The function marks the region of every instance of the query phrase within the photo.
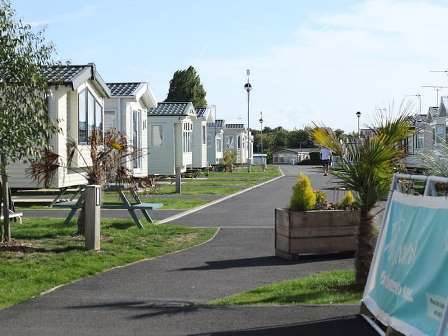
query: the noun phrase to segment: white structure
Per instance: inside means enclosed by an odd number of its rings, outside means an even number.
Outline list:
[[[147,82],[128,82],[126,83],[106,83],[111,92],[111,98],[105,100],[105,108],[104,125],[105,131],[112,129],[116,129],[127,137],[129,145],[133,147],[136,153],[135,157],[129,158],[126,164],[127,168],[133,172],[133,176],[138,177],[143,177],[148,175],[148,147],[147,113],[150,108],[153,108],[158,105]]]
[[[57,171],[50,187],[59,188],[85,184],[86,180],[83,174],[83,169],[90,162],[90,147],[88,143],[91,132],[95,129],[103,130],[104,106],[104,99],[110,97],[110,91],[98,73],[94,64],[90,63],[86,65],[58,65],[44,68],[44,74],[48,80],[50,95],[48,101],[48,111],[52,120],[59,121],[58,125],[61,129],[60,133],[56,134],[51,138],[50,143],[52,150],[60,156],[59,162],[61,166]],[[11,188],[38,188],[43,187],[28,177],[25,170],[30,165],[18,163],[9,167],[10,184]],[[73,159],[71,168],[67,170],[67,139],[74,139],[83,155],[77,153]]]
[[[224,150],[233,150],[236,155],[236,164],[246,164],[249,158],[252,162],[253,150],[253,136],[251,135],[249,140],[248,137],[247,130],[244,124],[240,123],[230,123],[225,125],[224,130]],[[249,149],[249,153],[247,144],[248,140],[250,142]]]
[[[430,107],[427,115],[423,114],[418,114],[412,117],[411,121],[412,125],[412,135],[407,138],[403,143],[404,148],[406,152],[406,156],[403,161],[404,165],[408,168],[422,168],[423,166],[421,155],[424,151],[428,151],[436,149],[440,144],[445,142],[448,138],[447,125],[447,113],[448,97],[442,97],[441,103],[440,107]]]
[[[193,122],[196,117],[196,113],[192,102],[161,102],[154,108],[148,110],[148,173],[151,175],[155,174],[166,175],[175,175],[177,166],[182,172],[186,172],[187,168],[192,168],[192,144]]]
[[[193,160],[192,164],[193,168],[204,168],[208,167],[208,161],[207,157],[208,153],[207,146],[207,140],[208,136],[207,129],[207,124],[214,121],[211,111],[210,107],[202,107],[196,109],[196,117],[193,121]]]
[[[207,132],[208,138],[207,143],[208,153],[207,155],[209,164],[212,165],[218,164],[222,161],[223,157],[223,150],[224,132],[223,128],[225,124],[223,120],[219,119],[207,124]]]
[[[253,164],[256,165],[261,165],[266,166],[267,164],[267,154],[255,153],[253,155]]]
[[[285,148],[273,153],[273,164],[290,164],[294,165],[299,163],[304,160],[310,160],[310,152],[319,152],[319,148]]]

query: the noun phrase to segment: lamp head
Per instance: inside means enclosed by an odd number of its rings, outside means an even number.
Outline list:
[[[250,92],[252,90],[252,86],[249,82],[245,84],[244,87],[247,92]]]
[[[361,112],[359,110],[357,113],[356,111],[356,116],[359,118],[361,116]]]

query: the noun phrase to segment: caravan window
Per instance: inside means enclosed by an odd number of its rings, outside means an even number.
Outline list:
[[[183,126],[183,152],[191,152],[192,150],[192,135],[191,137],[192,131],[192,124],[190,123],[184,123]]]
[[[151,132],[151,143],[153,147],[160,147],[163,143],[163,130],[161,125],[152,125]]]
[[[133,151],[134,155],[133,160],[133,167],[136,168],[141,168],[142,166],[142,128],[141,111],[139,110],[135,110],[132,114],[133,118],[132,123],[133,128],[132,137]]]
[[[79,94],[78,101],[78,122],[79,128],[78,141],[80,144],[87,143],[88,139],[87,117],[86,95],[84,90]]]
[[[103,108],[93,95],[88,89],[84,89],[79,93],[78,98],[78,144],[89,144],[89,138],[92,134],[92,131],[95,129],[99,130],[103,133]]]
[[[234,137],[232,136],[226,136],[225,139],[225,143],[226,149],[230,149],[233,148],[234,144]]]

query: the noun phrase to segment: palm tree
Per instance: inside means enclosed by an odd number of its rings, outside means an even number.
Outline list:
[[[374,226],[371,212],[377,201],[384,199],[387,195],[395,168],[399,165],[399,161],[404,155],[404,151],[401,145],[402,141],[410,135],[410,126],[407,115],[403,115],[393,118],[381,117],[371,129],[373,134],[365,139],[353,138],[351,142],[346,144],[340,141],[335,133],[329,128],[316,126],[312,132],[315,142],[330,149],[337,155],[341,156],[341,162],[333,171],[345,188],[354,191],[360,208],[360,221],[358,233],[358,242],[355,260],[356,280],[357,284],[364,286],[366,282],[374,250]]]

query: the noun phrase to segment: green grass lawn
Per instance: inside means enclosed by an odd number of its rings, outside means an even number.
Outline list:
[[[32,246],[27,252],[8,252],[0,250],[0,309],[26,300],[58,285],[64,284],[80,278],[92,275],[115,266],[127,264],[141,259],[154,257],[196,245],[210,239],[217,229],[200,229],[168,225],[147,225],[144,230],[139,229],[129,220],[124,219],[102,220],[102,233],[101,252],[84,251],[84,241],[78,237],[71,236],[75,230],[75,226],[64,226],[61,219],[39,218],[41,219],[24,219],[23,224],[12,224],[12,236],[17,242]]]
[[[335,304],[358,303],[362,296],[362,288],[356,285],[353,271],[341,270],[319,273],[306,277],[293,280],[284,281],[261,287],[251,290],[247,292],[212,301],[212,304],[228,305],[232,304],[239,305],[278,304]]]
[[[143,202],[156,203],[161,203],[165,205],[159,210],[184,210],[193,208],[207,203],[211,201],[234,193],[255,185],[269,180],[280,175],[278,167],[269,165],[264,172],[259,166],[253,166],[251,173],[247,173],[247,168],[236,168],[233,173],[217,172],[210,172],[208,176],[202,175],[198,178],[192,179],[183,179],[181,194],[175,194],[175,184],[161,184],[157,190],[150,193],[142,193],[140,196]],[[103,196],[106,203],[121,203],[117,192],[104,192]],[[48,209],[48,207],[41,204],[32,203],[30,204],[20,204],[17,208],[20,212],[20,209]],[[50,197],[54,192],[53,190],[52,194],[47,193]],[[23,197],[27,193],[21,193]]]
[[[184,179],[182,186],[182,194],[175,194],[175,184],[161,184],[159,190],[153,194],[141,194],[140,196],[143,202],[160,203],[165,204],[161,210],[181,209],[190,209],[202,205],[211,201],[231,194],[279,176],[280,172],[278,168],[274,166],[268,166],[264,173],[260,167],[253,167],[250,173],[247,172],[247,168],[240,168],[232,173],[218,172],[212,172],[205,176],[195,179]],[[104,201],[108,203],[114,203],[119,202],[118,194],[114,192],[104,192]]]

